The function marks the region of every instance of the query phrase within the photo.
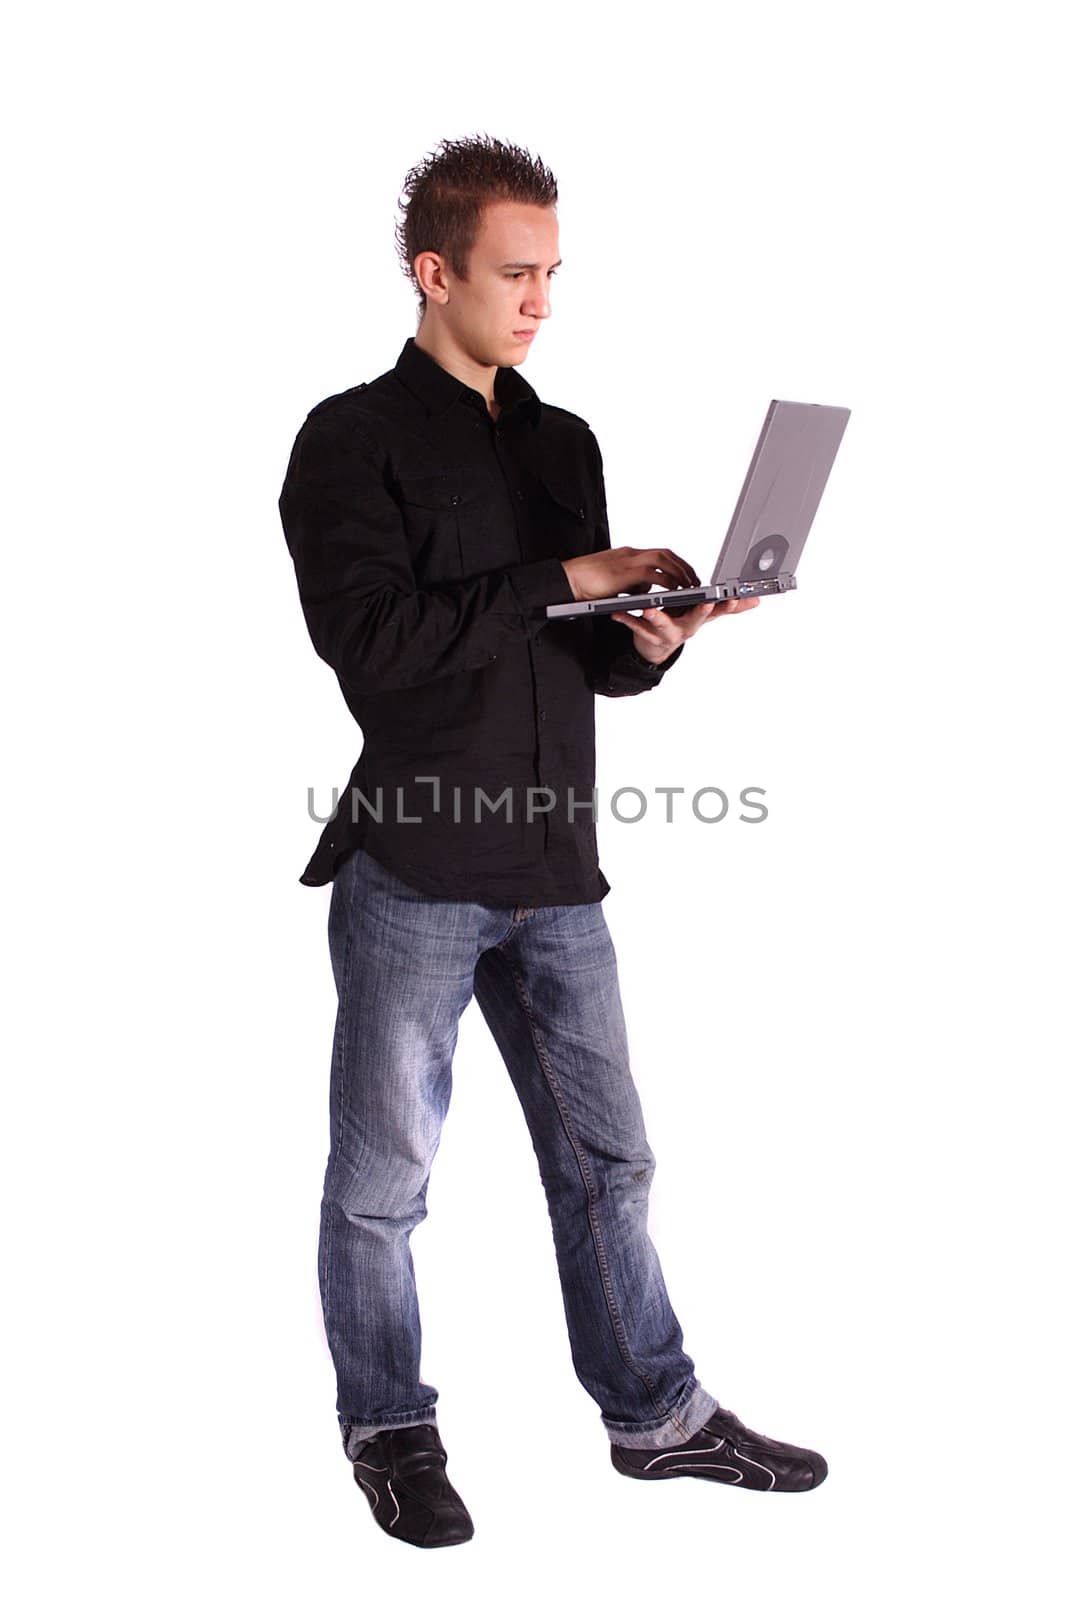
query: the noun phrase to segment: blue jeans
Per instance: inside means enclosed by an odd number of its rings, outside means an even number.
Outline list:
[[[341,864],[333,884],[328,928],[338,1003],[330,1088],[330,1150],[323,1191],[318,1267],[326,1332],[337,1375],[337,1409],[346,1454],[379,1430],[435,1421],[438,1392],[420,1376],[421,1326],[410,1245],[411,1230],[425,1217],[428,1180],[449,1104],[459,1018],[474,994],[496,1041],[526,1117],[547,1200],[574,1367],[580,1382],[597,1403],[610,1440],[637,1448],[668,1446],[692,1436],[712,1415],[718,1402],[697,1382],[647,1229],[648,1198],[655,1165],[630,1068],[614,948],[600,904],[510,909],[426,897],[359,848]]]

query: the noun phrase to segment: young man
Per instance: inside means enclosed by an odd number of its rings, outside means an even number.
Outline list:
[[[600,449],[584,419],[542,401],[518,371],[550,311],[550,281],[560,265],[554,177],[536,158],[497,140],[450,141],[408,176],[399,250],[420,302],[420,324],[391,371],[315,406],[296,437],[279,505],[309,633],[364,733],[363,753],[300,881],[332,887],[328,929],[338,1006],[331,1074],[331,1140],[322,1201],[319,1276],[344,1448],[376,1519],[389,1535],[426,1547],[469,1540],[474,1524],[448,1477],[434,1410],[439,1392],[420,1378],[421,1327],[410,1249],[449,1102],[459,1016],[474,996],[497,1042],[526,1117],[548,1203],[575,1372],[599,1406],[616,1469],[639,1479],[697,1475],[761,1490],[808,1490],[827,1474],[822,1456],[751,1432],[697,1382],[646,1226],[653,1161],[633,1080],[594,833],[594,695],[627,696],[655,688],[701,626],[756,601],[547,622],[543,607],[558,601],[698,583],[696,571],[670,548],[611,548]]]

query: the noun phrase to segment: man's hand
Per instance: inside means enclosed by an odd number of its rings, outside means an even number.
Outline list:
[[[694,568],[668,548],[642,549],[625,546],[562,561],[575,599],[594,599],[620,594],[648,594],[654,583],[666,589],[697,587],[702,583]],[[655,607],[633,615],[623,611],[611,613],[613,619],[629,627],[634,635],[634,649],[652,664],[659,664],[706,622],[721,614],[749,610],[759,604],[758,596],[696,605],[683,611],[671,612]]]
[[[669,588],[700,586],[700,580],[694,569],[672,551],[666,548],[646,549],[624,546],[562,561],[575,599],[584,600],[608,597],[618,594],[647,593],[654,583]]]
[[[653,608],[635,615],[625,612],[611,613],[613,620],[629,626],[634,635],[634,648],[649,662],[657,665],[668,658],[679,645],[694,634],[705,623],[723,614],[750,610],[760,603],[758,596],[702,604],[674,613],[658,608]]]

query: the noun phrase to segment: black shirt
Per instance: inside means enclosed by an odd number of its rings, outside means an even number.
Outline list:
[[[483,396],[455,378],[409,337],[393,370],[317,404],[296,436],[278,507],[314,649],[336,672],[343,696],[364,737],[363,750],[300,882],[326,885],[345,856],[360,846],[419,891],[438,897],[504,906],[567,905],[601,900],[611,888],[599,867],[592,803],[595,777],[594,695],[627,696],[656,686],[683,646],[657,668],[639,656],[627,627],[608,616],[545,620],[543,606],[574,598],[561,560],[610,547],[601,452],[585,419],[542,401],[516,368],[497,368],[494,396],[502,411],[495,423]]]

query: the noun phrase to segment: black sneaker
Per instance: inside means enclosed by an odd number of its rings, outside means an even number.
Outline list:
[[[636,1478],[663,1479],[688,1475],[702,1477],[755,1490],[796,1492],[809,1490],[819,1485],[827,1475],[827,1462],[818,1452],[781,1442],[747,1429],[732,1412],[719,1407],[697,1433],[682,1443],[653,1450],[635,1449],[611,1443],[611,1461],[619,1472]]]
[[[472,1519],[445,1472],[447,1456],[435,1424],[429,1423],[384,1430],[365,1441],[352,1462],[355,1479],[368,1498],[375,1520],[391,1536],[424,1548],[456,1544],[472,1539],[474,1529]]]

